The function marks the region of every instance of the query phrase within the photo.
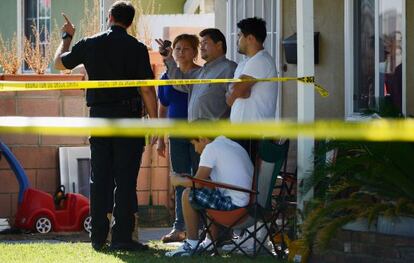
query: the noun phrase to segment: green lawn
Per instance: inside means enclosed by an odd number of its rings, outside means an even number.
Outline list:
[[[183,258],[165,258],[164,253],[172,248],[164,245],[160,242],[151,242],[149,251],[139,253],[121,252],[96,252],[91,248],[90,243],[57,243],[53,244],[49,243],[11,244],[0,243],[0,262],[40,262],[44,263],[51,262],[78,262],[97,262],[101,263],[112,262],[177,262],[183,263],[188,262],[253,262],[257,260],[261,262],[284,262],[286,261],[277,260],[269,256],[260,256],[254,260],[238,255],[214,257],[206,256],[195,256],[191,258],[187,257]]]

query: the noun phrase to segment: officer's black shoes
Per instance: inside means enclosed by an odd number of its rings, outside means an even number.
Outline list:
[[[126,251],[145,251],[149,249],[149,246],[145,244],[143,244],[139,242],[134,241],[131,241],[127,242],[119,242],[111,243],[110,247],[109,245],[109,250]]]

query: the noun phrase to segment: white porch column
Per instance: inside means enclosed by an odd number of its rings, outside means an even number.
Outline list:
[[[215,1],[213,0],[187,0],[184,5],[184,13],[187,14],[193,14],[198,10],[196,9],[200,8],[200,13],[202,14],[206,13],[210,13],[214,12],[214,5]]]
[[[297,56],[298,60],[297,73],[299,77],[308,76],[314,76],[314,17],[313,0],[296,0],[297,6]],[[297,99],[298,111],[298,122],[313,122],[315,113],[314,104],[314,90],[312,84],[305,84],[298,81],[298,95]],[[314,139],[306,139],[302,137],[298,137],[298,150],[297,154],[298,176],[298,187],[306,176],[307,172],[313,169],[313,153]],[[309,200],[313,195],[313,191],[304,196],[298,191],[297,201],[299,210],[303,210],[304,201]]]
[[[201,0],[187,0],[184,5],[184,13],[187,14],[194,14],[199,6],[200,6],[201,2]]]
[[[22,5],[23,5],[22,1],[17,1],[17,28],[16,32],[17,48],[17,52],[19,57],[22,57],[23,51],[23,44],[24,26],[24,22],[23,24],[24,18],[23,8]],[[22,69],[22,66],[20,66],[18,70],[18,73],[21,73]]]
[[[102,31],[106,30],[107,27],[106,22],[107,14],[109,7],[109,5],[106,5],[105,1],[104,0],[100,0],[99,2],[99,6],[100,24],[100,31]]]

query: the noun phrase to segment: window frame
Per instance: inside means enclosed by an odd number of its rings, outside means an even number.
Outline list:
[[[354,103],[353,99],[354,95],[355,75],[355,47],[354,45],[355,41],[354,28],[355,8],[356,0],[345,0],[344,5],[345,5],[344,12],[344,36],[345,44],[344,42],[345,81],[344,85],[345,89],[344,93],[345,95],[345,119],[350,121],[359,120],[363,120],[368,117],[359,112],[354,112]],[[406,28],[406,0],[402,0],[402,50],[403,48],[402,57],[403,68],[402,71],[402,112],[405,116],[407,112],[406,102],[407,98],[406,68],[407,66],[406,35],[407,35]],[[375,95],[377,98],[379,94],[380,78],[380,60],[379,51],[380,47],[379,30],[380,30],[379,23],[379,0],[375,0],[375,78]]]
[[[25,28],[26,26],[26,6],[25,4],[26,0],[18,0],[17,3],[17,26],[18,44],[19,42],[18,49],[19,54],[24,54],[24,40],[26,36]],[[35,0],[37,5],[36,23],[36,27],[39,28],[39,22],[40,18],[44,19],[48,17],[42,17],[41,18],[39,14],[40,4],[40,0]],[[24,61],[21,66],[20,72],[27,73],[34,73],[30,68],[26,68],[26,64]],[[49,16],[48,20],[50,33],[52,32],[52,6],[50,6]],[[50,34],[48,39],[46,43],[46,41],[41,41],[41,46],[46,44],[50,45]],[[50,74],[51,70],[50,64],[45,72]],[[52,0],[49,4],[52,5]]]

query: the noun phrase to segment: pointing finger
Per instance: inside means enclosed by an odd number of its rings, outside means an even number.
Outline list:
[[[63,12],[62,15],[68,24],[72,24],[68,18]]]

